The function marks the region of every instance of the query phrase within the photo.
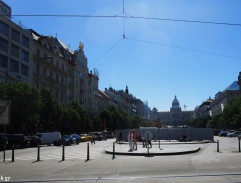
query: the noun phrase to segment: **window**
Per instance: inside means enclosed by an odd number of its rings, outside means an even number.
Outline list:
[[[56,73],[56,81],[58,84],[58,75]]]
[[[9,26],[3,22],[1,20],[0,23],[0,32],[7,36],[9,35]]]
[[[52,71],[50,69],[50,79],[52,79]]]
[[[27,62],[29,61],[29,53],[23,50],[21,52],[21,59]]]
[[[21,74],[27,76],[28,76],[28,66],[27,66],[23,64],[21,64]]]
[[[7,67],[8,63],[7,65],[8,61],[7,57],[0,54],[0,66],[6,68],[7,68]]]
[[[62,64],[62,69],[64,72],[64,64]]]
[[[80,71],[80,80],[83,80],[83,75]]]
[[[19,62],[15,61],[16,60],[11,59],[10,64],[10,71],[12,71],[18,73],[19,73]]]
[[[63,101],[63,91],[61,91],[61,101]]]
[[[38,65],[36,69],[37,75],[39,75],[39,67]]]
[[[59,67],[59,61],[57,59],[56,66]]]
[[[61,77],[61,81],[62,87],[64,85],[64,81],[63,77]]]
[[[12,44],[11,47],[11,55],[16,56],[14,57],[19,57],[19,47],[15,45]]]
[[[37,56],[40,56],[40,50],[38,48],[36,51]]]
[[[20,33],[17,31],[13,29],[12,30],[11,34],[12,40],[13,40],[19,43],[20,41]]]
[[[43,74],[44,77],[46,77],[46,69],[44,69]]]
[[[28,48],[29,48],[29,39],[27,37],[23,36],[22,37],[22,45]]]
[[[53,64],[53,58],[51,57],[49,57],[50,63]]]
[[[0,50],[2,50],[6,52],[8,52],[8,41],[4,39],[0,38]]]

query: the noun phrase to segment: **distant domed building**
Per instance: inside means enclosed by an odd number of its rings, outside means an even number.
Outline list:
[[[193,118],[193,112],[195,111],[182,111],[182,110],[176,96],[175,97],[172,103],[172,108],[171,106],[170,111],[164,111],[158,112],[158,115],[159,119],[163,124],[168,125],[180,126],[181,125],[186,125],[186,121],[188,120],[192,120]]]

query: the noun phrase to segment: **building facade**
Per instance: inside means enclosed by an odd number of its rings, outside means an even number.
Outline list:
[[[62,104],[65,105],[67,104],[67,81],[68,75],[67,71],[68,61],[63,57],[61,53],[61,49],[56,43],[55,38],[48,36],[43,36],[39,34],[33,30],[29,30],[33,37],[34,46],[33,49],[33,73],[32,71],[33,79],[33,85],[35,86],[40,90],[44,88],[49,89],[54,97]]]
[[[11,20],[11,8],[1,1],[0,2],[0,15],[1,13],[0,20],[0,82],[4,82],[7,83],[16,81],[21,82],[26,82],[32,85],[32,78],[33,58],[32,54],[33,42],[31,34],[27,31],[22,28]]]
[[[225,106],[229,104],[235,99],[240,96],[240,89],[237,81],[235,81],[229,85],[224,91],[220,92],[218,92],[215,96],[215,97],[210,106],[211,110],[210,111],[210,115],[213,116],[220,114],[223,112]]]
[[[117,103],[116,107],[119,111],[121,109],[126,112],[129,116],[133,116],[136,115],[144,118],[145,116],[145,109],[149,107],[147,105],[145,108],[145,104],[139,99],[138,99],[131,94],[130,94],[127,86],[126,85],[126,90],[114,90],[113,88],[105,89],[105,93],[107,94]]]
[[[186,125],[186,121],[188,120],[192,120],[193,118],[193,111],[182,111],[182,110],[179,103],[175,95],[175,97],[172,103],[172,108],[171,106],[170,111],[166,111],[158,112],[158,117],[159,121],[163,123],[165,125],[171,125],[175,126]]]
[[[208,100],[204,102],[199,106],[196,107],[194,111],[194,119],[201,118],[201,117],[210,116],[211,112],[210,113],[211,107],[211,105],[213,101],[213,99],[209,98]]]

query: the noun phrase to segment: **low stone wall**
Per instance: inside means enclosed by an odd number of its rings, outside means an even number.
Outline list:
[[[180,140],[183,136],[185,134],[187,138],[191,139],[193,141],[199,141],[208,140],[213,141],[214,139],[213,129],[209,128],[169,128],[171,129],[165,128],[143,128],[141,129],[135,129],[138,135],[139,137],[139,135],[143,136],[144,132],[145,131],[151,134],[151,140]],[[117,141],[119,141],[120,133],[122,133],[122,137],[124,141],[128,141],[128,135],[132,129],[125,129],[121,130],[116,130],[116,137]]]

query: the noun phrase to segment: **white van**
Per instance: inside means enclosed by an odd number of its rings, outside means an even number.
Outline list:
[[[34,136],[37,136],[42,139],[42,143],[45,144],[50,145],[54,143],[54,141],[57,141],[61,139],[61,133],[59,132],[51,132],[47,133],[38,133]]]

